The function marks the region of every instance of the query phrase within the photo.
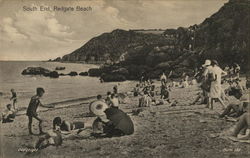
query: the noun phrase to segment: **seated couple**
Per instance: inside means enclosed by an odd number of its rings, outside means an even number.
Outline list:
[[[106,103],[99,101],[95,101],[97,102],[93,102],[90,106],[90,111],[97,116],[97,117],[93,123],[92,128],[93,126],[94,136],[107,137],[113,137],[118,136],[129,135],[133,134],[134,130],[134,126],[132,121],[131,119],[126,113],[119,109],[112,106],[110,108]]]

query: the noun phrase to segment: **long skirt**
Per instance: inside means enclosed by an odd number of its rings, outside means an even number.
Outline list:
[[[210,89],[210,93],[209,94],[211,98],[220,98],[221,96],[221,85],[220,84],[216,82],[212,82],[211,85]]]

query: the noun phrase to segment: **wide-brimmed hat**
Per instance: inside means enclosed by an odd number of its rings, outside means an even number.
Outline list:
[[[205,59],[205,63],[201,66],[203,67],[211,65],[211,61],[207,59],[206,61]]]
[[[91,112],[96,115],[98,116],[102,116],[106,114],[104,112],[108,107],[108,106],[105,102],[101,101],[95,101],[91,103],[89,107],[90,112]]]

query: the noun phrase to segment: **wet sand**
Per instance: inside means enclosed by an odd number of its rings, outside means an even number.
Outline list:
[[[211,134],[217,134],[236,124],[217,117],[221,111],[221,107],[218,102],[214,106],[214,110],[207,109],[204,105],[189,105],[194,99],[199,89],[196,85],[188,88],[177,88],[171,91],[171,100],[178,100],[177,107],[171,107],[167,104],[144,109],[139,115],[132,115],[132,110],[137,109],[139,97],[129,97],[128,101],[124,104],[120,104],[120,108],[130,115],[135,125],[135,132],[133,135],[113,138],[104,138],[82,137],[65,139],[62,145],[58,148],[51,146],[43,150],[31,153],[29,152],[19,152],[18,149],[33,146],[39,136],[32,136],[28,135],[27,122],[29,121],[25,115],[17,116],[15,122],[7,124],[1,124],[1,157],[7,158],[24,157],[47,157],[51,158],[66,157],[156,157],[186,157],[190,158],[197,157],[237,157],[241,158],[250,156],[249,144],[237,143],[217,137],[211,137]],[[86,122],[86,126],[90,126],[96,117],[85,117],[86,112],[88,112],[88,105],[91,99],[55,109],[40,110],[39,115],[45,120],[43,126],[46,131],[52,128],[52,119],[56,116],[60,116],[64,119],[70,121],[82,121]],[[34,133],[38,133],[38,122],[34,121],[33,125]],[[236,100],[230,97],[230,103]],[[131,82],[128,84],[136,84]],[[160,84],[157,81],[157,86]]]

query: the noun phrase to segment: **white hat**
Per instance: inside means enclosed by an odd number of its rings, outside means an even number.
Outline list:
[[[205,59],[205,63],[201,66],[203,67],[211,65],[211,61],[207,59],[206,61]]]
[[[91,103],[89,107],[90,112],[91,112],[96,115],[98,116],[102,116],[106,114],[104,112],[108,107],[108,106],[105,102],[101,101],[95,101]]]

